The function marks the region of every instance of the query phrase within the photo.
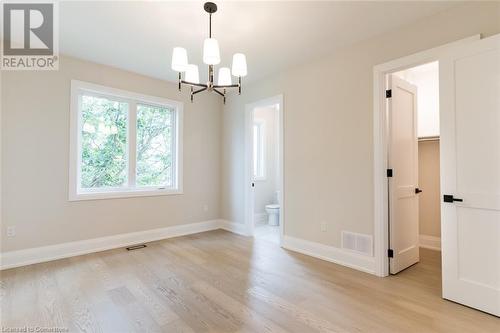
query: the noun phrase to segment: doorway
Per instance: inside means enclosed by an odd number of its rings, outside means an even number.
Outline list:
[[[388,168],[387,172],[388,204],[389,273],[395,274],[428,258],[429,254],[421,258],[420,247],[440,251],[440,191],[439,114],[439,63],[435,61],[386,75],[387,89],[386,99],[387,109],[387,127],[388,137],[387,154]],[[435,271],[440,271],[442,267],[436,267]]]
[[[395,60],[374,67],[374,206],[375,260],[377,276],[389,275],[389,192],[387,176],[388,164],[388,155],[387,143],[390,139],[387,129],[388,123],[386,105],[386,75],[421,64],[439,61],[440,148],[441,251],[441,289],[443,298],[475,308],[497,316],[500,314],[500,287],[498,278],[500,271],[500,235],[499,231],[500,211],[500,177],[500,148],[498,115],[500,111],[498,96],[500,65],[500,34],[482,39],[477,35]]]
[[[245,194],[245,223],[248,233],[257,239],[271,242],[281,246],[283,235],[284,212],[283,195],[284,191],[283,184],[283,110],[282,95],[258,101],[246,106],[245,125],[246,138],[245,145],[245,179],[247,184]]]

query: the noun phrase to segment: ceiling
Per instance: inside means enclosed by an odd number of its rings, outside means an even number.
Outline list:
[[[233,53],[244,52],[247,57],[249,75],[245,80],[254,81],[287,68],[334,52],[340,47],[360,41],[445,10],[457,4],[457,2],[382,2],[374,1],[306,2],[264,1],[248,2],[218,1],[218,12],[213,15],[213,35],[220,43],[222,66],[230,66]],[[203,2],[163,2],[153,1],[131,2],[115,2],[68,1],[60,3],[60,53],[170,81],[176,81],[176,74],[170,69],[171,51],[174,46],[182,46],[187,49],[190,63],[202,65],[202,44],[208,33],[208,16],[203,9]],[[201,81],[206,81],[206,69],[200,66]]]

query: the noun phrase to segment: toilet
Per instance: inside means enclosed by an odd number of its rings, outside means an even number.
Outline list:
[[[265,206],[265,209],[268,215],[268,225],[274,226],[278,226],[279,224],[279,215],[280,211],[279,198],[280,191],[276,191],[275,196],[275,202],[277,202],[277,204],[270,204]]]

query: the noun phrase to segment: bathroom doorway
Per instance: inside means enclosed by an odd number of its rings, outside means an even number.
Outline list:
[[[246,110],[246,161],[245,173],[246,171],[247,189],[245,199],[246,212],[245,221],[249,233],[257,239],[271,242],[281,246],[283,231],[283,157],[283,137],[282,96],[277,96],[247,105]]]

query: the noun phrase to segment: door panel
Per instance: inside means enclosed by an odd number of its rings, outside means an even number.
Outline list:
[[[418,151],[417,128],[417,87],[395,76],[391,75],[389,79],[389,85],[392,95],[388,103],[389,131],[389,167],[393,169],[393,177],[389,178],[390,230],[390,247],[393,251],[393,256],[390,260],[390,273],[394,274],[419,261],[418,200],[415,190],[418,186]]]
[[[464,200],[461,202],[442,202],[443,297],[500,316],[500,35],[472,43],[454,51],[440,61],[441,117],[441,130],[442,192]]]
[[[486,286],[495,289],[500,289],[500,278],[497,268],[498,262],[495,262],[495,256],[482,254],[487,253],[500,253],[500,243],[496,237],[499,231],[500,212],[494,210],[472,209],[461,207],[457,207],[457,224],[458,232],[457,236],[458,242],[461,246],[458,249],[458,279]],[[481,242],[473,241],[480,238]],[[483,258],[478,261],[477,258]]]
[[[465,57],[455,61],[455,86],[456,102],[455,115],[456,119],[457,161],[457,191],[464,193],[482,193],[496,196],[500,196],[500,130],[500,117],[498,113],[500,90],[498,68],[500,60],[499,50],[491,50],[486,52]],[[480,160],[481,172],[478,172],[478,161]],[[497,70],[496,75],[490,71]],[[469,99],[465,96],[475,96]]]

